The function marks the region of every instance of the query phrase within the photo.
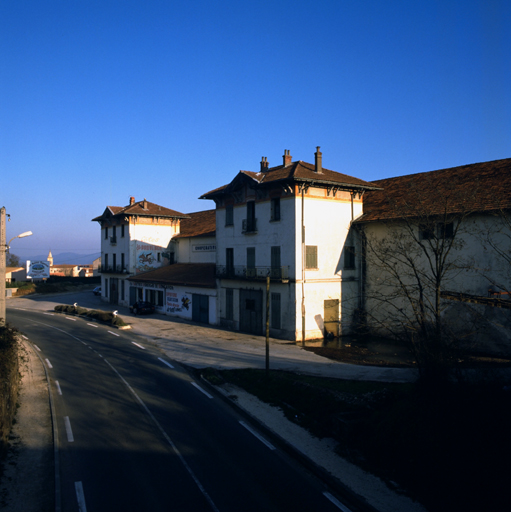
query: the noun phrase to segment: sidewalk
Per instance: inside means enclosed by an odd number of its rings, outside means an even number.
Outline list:
[[[110,311],[116,310],[126,323],[130,324],[133,332],[143,337],[150,343],[158,347],[171,359],[194,368],[212,367],[218,369],[265,368],[265,337],[224,330],[211,326],[202,325],[176,318],[156,314],[152,315],[136,316],[130,313],[128,308],[116,306],[103,302],[88,291],[77,294],[14,298],[8,301],[7,306],[52,311],[55,305],[77,303],[86,308]],[[325,377],[358,380],[366,380],[386,382],[411,382],[417,379],[418,374],[416,369],[361,366],[334,361],[317,355],[290,341],[269,338],[270,368]]]

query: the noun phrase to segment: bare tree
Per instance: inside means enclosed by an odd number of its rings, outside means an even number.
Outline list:
[[[444,180],[439,185],[437,177],[425,174],[416,180],[408,177],[405,189],[394,190],[390,179],[380,182],[384,190],[384,205],[379,205],[385,214],[375,221],[362,224],[365,249],[366,287],[366,314],[368,324],[381,333],[406,342],[414,354],[422,377],[439,379],[447,376],[459,333],[455,333],[444,319],[443,314],[447,304],[441,295],[441,291],[457,285],[462,273],[473,267],[472,258],[464,254],[466,220],[474,212],[472,198],[475,190],[468,191],[454,180]]]
[[[6,266],[11,267],[18,267],[22,266],[21,260],[20,260],[19,256],[16,255],[8,252],[6,262]]]

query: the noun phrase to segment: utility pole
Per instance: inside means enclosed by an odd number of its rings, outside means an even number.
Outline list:
[[[6,210],[4,206],[0,210],[0,327],[5,326],[6,318],[6,247]]]

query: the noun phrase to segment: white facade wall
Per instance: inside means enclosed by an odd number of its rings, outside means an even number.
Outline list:
[[[176,263],[216,263],[216,237],[182,237],[176,239],[177,253]]]
[[[305,246],[316,246],[318,267],[314,269],[306,269],[306,256],[303,252],[301,237],[297,236],[295,248],[296,261],[295,265],[299,272],[296,280],[295,339],[315,339],[324,337],[325,300],[339,300],[338,334],[345,334],[349,329],[355,309],[358,305],[360,274],[360,264],[358,260],[354,269],[345,269],[344,260],[344,249],[346,245],[353,245],[359,254],[360,248],[358,237],[350,228],[351,221],[362,214],[362,201],[354,196],[352,205],[350,192],[337,192],[335,200],[327,195],[327,191],[322,188],[310,188],[303,201],[304,206]],[[301,234],[302,218],[302,198],[298,195],[295,199],[296,208],[295,231]],[[302,299],[305,295],[305,333],[303,332],[302,311]]]
[[[158,268],[165,264],[169,261],[165,254],[169,252],[172,237],[179,232],[179,223],[175,221],[171,222],[165,219],[160,225],[156,217],[156,222],[144,217],[142,222],[137,222],[131,216],[129,222],[124,224],[124,237],[122,231],[121,225],[115,225],[115,244],[112,240],[113,232],[113,226],[108,226],[108,236],[105,238],[105,228],[101,229],[102,266],[105,267],[105,255],[108,254],[108,267],[114,267],[114,262],[117,272],[109,274],[102,273],[102,300],[110,302],[112,278],[116,284],[119,304],[128,307],[130,298],[129,291],[130,285],[126,280],[129,275],[137,274]],[[123,254],[125,273],[120,272]]]

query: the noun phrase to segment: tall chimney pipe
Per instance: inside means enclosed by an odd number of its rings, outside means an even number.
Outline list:
[[[131,206],[135,204],[135,197],[131,196],[130,197],[130,204],[129,202],[130,206]]]
[[[284,151],[283,160],[283,165],[286,166],[292,163],[292,157],[290,154],[290,150],[286,150]]]
[[[322,153],[320,152],[320,148],[319,146],[317,147],[317,151],[315,154],[315,172],[319,174],[323,173],[322,172]]]
[[[263,172],[267,171],[269,167],[269,164],[267,160],[267,157],[262,157],[262,159],[260,165],[260,171]]]

